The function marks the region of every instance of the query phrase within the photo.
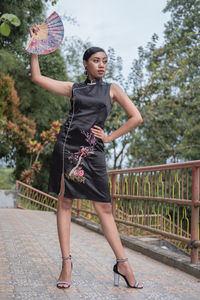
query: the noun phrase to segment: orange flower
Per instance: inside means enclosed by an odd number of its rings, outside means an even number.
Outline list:
[[[34,175],[33,170],[28,169],[28,170],[23,171],[21,175],[20,176],[20,180],[28,184],[32,183],[34,180]]]
[[[39,161],[35,162],[34,162],[31,167],[31,169],[37,173],[39,173],[41,169],[41,165]]]
[[[38,153],[43,147],[43,146],[39,141],[38,143],[35,139],[34,141],[29,141],[28,149],[28,153],[34,154],[32,153]]]

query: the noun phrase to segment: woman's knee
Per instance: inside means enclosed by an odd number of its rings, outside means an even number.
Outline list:
[[[109,203],[97,202],[93,201],[93,204],[97,213],[112,214],[112,207],[111,203]]]
[[[58,207],[64,209],[71,209],[73,204],[73,199],[71,198],[59,197],[58,200]]]

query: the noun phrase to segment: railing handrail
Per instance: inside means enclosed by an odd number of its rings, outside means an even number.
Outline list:
[[[196,161],[184,162],[167,164],[155,165],[142,167],[138,167],[125,169],[119,169],[109,170],[106,172],[110,175],[114,174],[131,173],[149,172],[154,171],[169,170],[185,168],[194,167],[200,167],[200,160],[194,160]]]
[[[57,198],[50,195],[46,193],[41,191],[41,190],[35,188],[22,182],[18,180],[16,180],[16,191],[18,191],[17,187],[18,185],[19,184],[38,193],[49,198],[53,200],[58,201],[58,200]]]

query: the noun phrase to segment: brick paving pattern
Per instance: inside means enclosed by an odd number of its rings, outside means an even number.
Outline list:
[[[144,284],[144,288],[141,290],[131,289],[126,287],[125,281],[121,278],[119,287],[113,286],[113,276],[112,267],[115,262],[115,258],[109,245],[104,237],[79,225],[72,223],[71,228],[71,253],[73,261],[72,284],[69,289],[63,290],[56,288],[56,281],[59,275],[62,261],[57,235],[56,222],[56,217],[54,213],[48,212],[4,208],[0,210],[0,299],[22,299],[26,300],[41,299],[65,299],[76,300],[80,299],[99,300],[128,300],[135,299],[139,300],[148,299],[157,300],[178,299],[191,300],[199,299],[200,291],[200,280],[176,269],[165,265],[130,249],[125,248],[126,254],[134,270],[136,279]]]

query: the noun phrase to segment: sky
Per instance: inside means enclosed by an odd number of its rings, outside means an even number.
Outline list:
[[[163,33],[164,29],[164,25],[169,19],[169,14],[163,13],[162,11],[166,5],[167,0],[73,0],[75,1],[58,0],[58,3],[54,6],[49,6],[48,15],[55,10],[61,17],[65,14],[76,19],[78,25],[72,25],[65,21],[64,22],[65,36],[76,36],[80,38],[84,41],[90,41],[95,46],[100,46],[106,50],[110,47],[114,48],[117,56],[121,56],[123,60],[123,73],[125,77],[129,74],[133,59],[138,58],[137,54],[139,45],[145,47],[150,40],[153,34],[155,33],[159,36],[159,40],[158,44],[162,44],[164,37]]]

